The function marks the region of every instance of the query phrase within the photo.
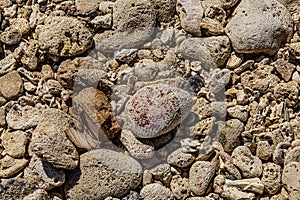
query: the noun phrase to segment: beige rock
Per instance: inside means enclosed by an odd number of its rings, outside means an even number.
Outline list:
[[[177,166],[178,167],[184,168],[189,166],[190,165],[194,162],[195,158],[192,154],[188,153],[184,153],[182,148],[180,148],[170,154],[167,159],[168,164]]]
[[[22,94],[23,90],[23,82],[21,78],[21,77],[17,71],[13,71],[1,77],[0,78],[0,92],[3,96],[4,97],[9,100],[14,99],[18,97]]]
[[[147,185],[142,188],[140,192],[141,197],[145,200],[156,200],[160,199],[169,200],[174,200],[174,197],[173,197],[171,192],[170,189],[165,187],[161,185],[156,183],[152,183],[152,184]]]
[[[153,178],[158,180],[162,182],[163,184],[168,185],[169,185],[170,182],[172,177],[171,168],[172,167],[168,164],[161,164],[152,169],[150,171],[153,176]]]
[[[86,13],[92,10],[97,10],[99,6],[104,0],[76,0],[75,3],[76,9],[81,12]]]
[[[260,179],[258,178],[251,178],[251,179],[233,180],[226,179],[225,181],[225,185],[229,187],[235,187],[243,191],[249,192],[253,192],[258,194],[262,194],[264,191],[264,186]]]
[[[238,119],[242,121],[247,121],[248,117],[248,115],[247,106],[246,106],[236,105],[238,106],[229,107],[227,110],[227,112],[230,117]]]
[[[15,158],[22,158],[25,156],[26,152],[27,145],[29,141],[29,135],[26,133],[22,131],[16,131],[10,132],[12,131],[6,131],[5,134],[1,135],[2,144],[5,149],[6,153],[11,156]]]
[[[29,23],[27,19],[23,18],[13,18],[11,19],[10,20],[10,27],[14,29],[18,29],[22,35],[24,35],[28,33],[29,33],[30,29]]]
[[[5,127],[6,125],[6,113],[5,108],[1,107],[0,110],[0,127]]]
[[[172,177],[172,179],[170,183],[170,188],[174,197],[177,199],[186,199],[189,195],[190,191],[189,180],[188,178],[182,178],[180,175],[176,175]]]
[[[280,74],[283,79],[287,82],[291,79],[293,73],[296,67],[294,64],[288,62],[288,61],[281,59],[277,59],[273,64],[278,73]]]
[[[157,20],[163,22],[169,22],[172,18],[176,12],[176,1],[174,0],[150,0],[153,4],[155,9],[157,13]]]
[[[7,28],[9,29],[7,29],[3,32],[0,35],[0,40],[4,43],[8,45],[13,45],[17,44],[21,41],[22,37],[22,34],[19,29]]]
[[[49,199],[47,191],[43,189],[37,189],[37,190],[30,194],[24,197],[23,200],[34,200],[32,199],[39,200],[47,200]]]
[[[287,104],[288,107],[292,107],[296,105],[298,101],[299,93],[299,88],[298,83],[294,81],[291,81],[287,83],[281,83],[277,85],[274,89],[274,95],[278,100],[282,100],[284,99]]]
[[[272,150],[271,146],[268,141],[258,141],[257,143],[256,152],[256,156],[260,158],[262,160],[268,160],[272,155],[273,150]]]
[[[15,58],[13,54],[11,54],[7,56],[0,60],[0,75],[3,75],[11,71],[15,68],[17,64],[17,60]]]
[[[300,162],[300,146],[296,147],[295,147],[291,149],[287,152],[286,157],[285,155],[284,165],[286,165],[291,162]]]
[[[28,163],[28,160],[24,159],[16,159],[8,155],[7,155],[0,159],[0,178],[9,178],[15,175],[25,168]]]
[[[275,194],[280,190],[281,186],[281,166],[273,163],[266,163],[264,164],[263,165],[263,170],[262,179],[261,179],[265,187],[265,190],[270,194]]]
[[[287,191],[292,192],[297,192],[299,195],[300,189],[300,177],[296,175],[299,174],[300,167],[300,163],[298,162],[291,162],[284,166],[284,168],[282,174],[282,182],[284,186],[287,190]]]

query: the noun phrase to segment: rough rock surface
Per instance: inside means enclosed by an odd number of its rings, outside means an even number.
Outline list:
[[[287,190],[290,192],[295,192],[299,194],[300,190],[300,177],[296,175],[300,172],[299,171],[300,166],[299,162],[292,162],[290,163],[289,163],[285,166],[284,167],[282,175],[282,182]]]
[[[262,181],[265,187],[265,190],[270,194],[274,194],[278,192],[281,187],[281,168],[279,165],[272,163],[265,163],[267,164],[263,164],[263,168]]]
[[[134,189],[140,184],[142,177],[142,169],[140,164],[132,158],[121,153],[103,149],[99,149],[85,153],[80,156],[80,167],[68,173],[65,186],[66,195],[67,199],[103,199],[109,196],[119,197]],[[90,184],[92,183],[98,183],[96,184]]]
[[[14,131],[12,132],[8,131],[1,135],[2,144],[7,154],[15,158],[21,158],[25,156],[26,152],[27,145],[29,141],[29,135],[22,131]]]
[[[23,82],[21,78],[21,77],[17,71],[13,71],[1,77],[0,78],[0,94],[2,94],[4,98],[9,99],[13,99],[18,97],[22,94],[23,90]]]
[[[172,195],[171,190],[157,183],[153,183],[148,185],[147,185],[143,187],[140,193],[142,198],[145,200],[149,200],[160,199],[171,200],[175,198]]]

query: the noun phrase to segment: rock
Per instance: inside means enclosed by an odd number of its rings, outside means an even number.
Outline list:
[[[0,61],[0,75],[3,75],[14,70],[17,64],[17,60],[15,58],[13,54],[9,54],[11,55],[6,56],[2,59]]]
[[[207,81],[210,92],[214,93],[218,93],[223,90],[228,83],[229,83],[231,75],[230,76],[230,71],[227,69],[222,69],[216,68],[210,70],[209,77]],[[224,116],[225,115],[226,115],[226,107],[224,106],[222,110],[225,110],[222,112]]]
[[[103,28],[107,29],[112,27],[112,14],[108,13],[110,14],[107,14],[103,16],[97,16],[92,20],[91,21],[92,24],[97,28]]]
[[[142,167],[136,160],[122,153],[104,149],[98,149],[82,154],[80,157],[80,166],[67,174],[65,186],[66,199],[103,199],[109,196],[121,197],[138,186],[142,180]],[[96,184],[90,184],[92,183],[98,183]]]
[[[258,141],[257,143],[256,152],[256,156],[260,158],[262,160],[268,160],[272,155],[273,150],[272,150],[271,146],[268,141]]]
[[[265,53],[271,55],[273,55],[286,41],[290,39],[293,33],[293,22],[291,16],[286,8],[281,4],[274,0],[261,1],[259,0],[243,0],[238,6],[235,11],[233,18],[229,22],[226,27],[225,31],[231,41],[234,50],[239,53]]]
[[[65,174],[63,170],[54,168],[49,162],[41,160],[41,159],[34,154],[31,159],[27,168],[25,168],[24,173],[24,178],[28,178],[33,179],[37,183],[38,187],[46,190],[50,190],[54,188],[62,185],[65,181]]]
[[[293,73],[296,67],[295,65],[290,63],[287,61],[283,59],[278,59],[273,63],[275,68],[282,78],[287,82],[291,79]]]
[[[233,162],[241,171],[244,178],[250,178],[259,177],[262,173],[262,161],[257,157],[252,155],[250,149],[246,146],[237,146],[232,153]]]
[[[216,170],[214,164],[213,166],[210,162],[204,161],[196,161],[191,167],[189,173],[189,182],[191,191],[197,195],[204,195],[214,175]]]
[[[9,110],[6,116],[6,119],[8,126],[14,129],[19,130],[27,130],[27,129],[35,127],[38,123],[39,122],[42,110],[31,106],[21,106],[17,104],[16,104]]]
[[[142,198],[139,193],[138,193],[134,191],[130,191],[130,192],[127,196],[122,198],[122,200],[140,200]]]
[[[198,60],[201,62],[202,66],[206,68],[206,69],[215,68],[223,66],[230,55],[230,41],[228,37],[226,36],[211,36],[213,37],[199,38],[190,38],[186,39],[180,44],[179,49],[183,56],[194,59]]]
[[[61,169],[66,169],[71,170],[77,167],[78,163],[79,156],[77,151],[75,147],[67,137],[66,134],[66,130],[71,128],[71,118],[67,114],[57,109],[51,108],[45,110],[41,116],[40,120],[32,135],[31,143],[31,149],[37,156],[50,163],[55,167]]]
[[[67,17],[61,17],[48,17],[46,21],[45,25],[41,26],[36,29],[36,32],[39,43],[41,49],[51,54],[58,56],[75,56],[83,53],[91,47],[92,43],[92,38],[93,36],[91,32],[86,28],[82,22],[75,18]]]
[[[7,155],[0,159],[0,178],[9,178],[15,175],[25,168],[28,163],[28,160],[24,159],[16,159],[8,155]]]
[[[3,128],[6,126],[6,113],[5,108],[1,107],[0,110],[0,127]]]
[[[225,181],[225,185],[229,187],[235,187],[243,191],[252,192],[259,194],[262,194],[264,191],[264,186],[260,179],[258,178],[252,178],[250,179],[234,180],[226,179]]]
[[[145,200],[161,199],[168,200],[172,200],[174,199],[170,190],[170,189],[167,188],[157,183],[154,183],[147,185],[142,188],[140,192],[141,197]]]
[[[47,191],[43,189],[37,189],[37,190],[30,194],[24,197],[23,200],[34,200],[32,199],[39,200],[47,200],[49,199]]]
[[[204,11],[204,10],[200,1],[195,0],[178,0],[177,2],[176,9],[179,16],[182,28],[188,32],[189,32],[197,36],[201,36],[202,35],[201,30],[200,23],[203,17]]]
[[[88,12],[93,10],[97,10],[101,2],[105,1],[103,0],[75,0],[75,2],[76,10],[83,13],[88,13]]]
[[[172,177],[171,168],[172,167],[168,164],[161,164],[159,165],[154,168],[150,170],[150,172],[153,176],[155,180],[156,179],[162,182],[163,184],[168,185],[169,185],[170,182]]]
[[[274,95],[277,100],[282,100],[284,99],[287,104],[288,107],[292,107],[296,105],[298,101],[299,93],[299,88],[298,83],[294,81],[291,81],[287,83],[280,83],[275,86],[274,91]]]
[[[123,49],[120,51],[118,51],[114,53],[114,58],[118,61],[129,63],[133,61],[136,58],[138,49]]]
[[[19,178],[13,178],[9,179],[2,179],[1,183],[0,184],[0,198],[3,199],[22,199],[26,196],[33,193],[38,189],[36,185],[33,181],[25,179]]]
[[[184,153],[182,148],[176,150],[169,155],[167,159],[168,164],[178,166],[176,167],[184,168],[189,166],[194,162],[195,158],[192,154],[188,153]]]
[[[13,29],[18,29],[22,35],[25,35],[29,33],[30,29],[29,23],[27,19],[23,18],[14,18],[10,19],[10,27]]]
[[[25,156],[26,152],[27,145],[29,141],[29,135],[26,133],[22,131],[16,131],[10,132],[12,131],[7,131],[2,135],[1,136],[2,144],[7,154],[15,158],[21,158]]]
[[[288,151],[285,157],[284,161],[284,165],[286,165],[291,162],[300,162],[300,146],[296,146],[298,147],[295,147]]]
[[[149,1],[153,4],[155,11],[156,9],[157,15],[157,20],[163,22],[169,22],[174,16],[176,12],[176,1],[174,0],[151,0]]]
[[[114,5],[113,8],[113,28],[117,29],[120,31],[132,30],[141,27],[154,27],[156,23],[156,13],[152,4],[149,0],[142,0],[138,1],[130,0],[117,0]]]
[[[22,94],[23,90],[23,81],[21,78],[21,77],[17,71],[12,71],[1,77],[0,78],[0,92],[3,96],[5,98],[8,100],[15,99],[19,97]]]
[[[290,192],[295,192],[299,194],[300,190],[300,178],[298,175],[300,168],[300,163],[298,162],[291,162],[284,166],[284,168],[282,174],[282,182],[285,188]]]
[[[143,175],[143,186],[150,184],[152,181],[152,175],[149,170],[144,170]]]
[[[146,143],[142,141],[137,139],[130,130],[122,130],[120,138],[120,140],[122,143],[133,157],[139,159],[148,159],[154,156],[154,152],[155,152],[154,146],[151,141],[146,142]]]
[[[15,45],[19,43],[20,43],[20,42],[22,38],[22,34],[19,29],[15,29],[9,28],[7,29],[3,32],[0,34],[0,38],[1,42],[2,42],[8,45]]]
[[[222,35],[224,32],[223,24],[219,21],[215,19],[211,19],[211,18],[206,17],[204,18],[203,18],[200,24],[200,26],[202,29],[203,30],[210,35]]]
[[[237,106],[229,107],[227,110],[227,112],[230,117],[238,119],[244,122],[247,121],[248,117],[248,115],[247,106],[235,105]]]
[[[172,177],[172,179],[170,183],[170,188],[174,197],[177,199],[186,199],[189,195],[190,194],[189,179],[187,178],[182,178],[180,175],[176,175]]]
[[[263,170],[262,179],[261,179],[265,187],[265,189],[268,193],[269,194],[275,194],[280,190],[281,186],[281,168],[279,165],[272,163],[266,163],[264,164],[263,165]]]

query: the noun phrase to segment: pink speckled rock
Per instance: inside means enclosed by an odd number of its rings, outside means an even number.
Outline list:
[[[130,98],[125,107],[125,110],[127,118],[127,122],[129,126],[132,131],[137,137],[144,138],[153,138],[168,132],[174,128],[182,122],[184,118],[188,115],[193,104],[192,96],[184,90],[177,87],[172,86],[165,84],[155,84],[146,86],[139,90]]]

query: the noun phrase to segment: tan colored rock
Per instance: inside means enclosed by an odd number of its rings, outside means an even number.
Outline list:
[[[153,183],[148,185],[147,185],[142,188],[140,192],[141,197],[145,200],[161,199],[170,200],[174,200],[174,198],[170,189],[163,186],[157,183]]]
[[[288,107],[292,107],[296,105],[298,102],[299,92],[299,88],[298,83],[294,81],[291,81],[287,83],[281,83],[277,85],[274,89],[274,95],[278,100],[282,100],[284,99],[287,104]]]
[[[34,200],[32,199],[39,200],[47,200],[49,199],[47,191],[42,189],[37,189],[37,190],[30,194],[24,197],[23,200]]]
[[[186,199],[189,195],[190,191],[189,180],[188,178],[182,178],[180,175],[176,175],[172,177],[172,179],[170,183],[170,188],[174,197],[177,199]]]
[[[5,127],[6,123],[6,113],[5,108],[0,108],[0,127]]]
[[[0,178],[9,178],[15,175],[25,168],[28,163],[28,160],[24,159],[16,159],[8,155],[7,155],[0,159]]]
[[[101,2],[105,1],[103,0],[76,0],[75,3],[76,9],[81,12],[86,13],[93,10],[97,10]]]
[[[168,164],[177,166],[178,167],[184,168],[189,166],[194,162],[195,158],[192,154],[188,153],[184,153],[182,148],[180,148],[170,154],[167,159]]]
[[[268,160],[272,155],[273,150],[272,150],[271,146],[268,141],[258,141],[257,143],[256,152],[256,156],[257,156],[262,160]]]
[[[2,135],[1,136],[2,144],[5,149],[6,153],[11,156],[15,158],[21,158],[25,156],[26,152],[27,145],[29,141],[29,135],[26,133],[22,131],[16,131],[10,132],[12,131],[7,131]]]
[[[281,186],[281,166],[273,163],[266,163],[264,164],[263,165],[263,170],[262,179],[261,179],[265,187],[265,190],[270,194],[275,194],[280,190]]]
[[[14,99],[18,97],[22,94],[23,90],[23,82],[21,78],[21,77],[17,71],[13,71],[1,77],[0,78],[0,92],[3,96],[4,97],[9,100]]]
[[[161,164],[159,165],[154,168],[150,170],[150,172],[153,176],[153,178],[158,180],[167,185],[169,185],[171,178],[172,178],[171,167],[169,164]]]
[[[296,67],[294,64],[288,62],[288,61],[281,59],[277,59],[273,64],[275,68],[280,75],[283,79],[284,80],[287,82],[291,79],[293,73]]]
[[[291,162],[284,166],[284,168],[282,174],[282,182],[284,186],[287,190],[289,192],[297,192],[299,195],[300,189],[300,176],[298,176],[300,168],[300,163],[298,162]]]
[[[3,32],[0,34],[0,38],[1,42],[2,42],[8,45],[14,45],[18,44],[21,40],[22,38],[22,34],[19,29],[7,28],[9,29],[7,29]]]

